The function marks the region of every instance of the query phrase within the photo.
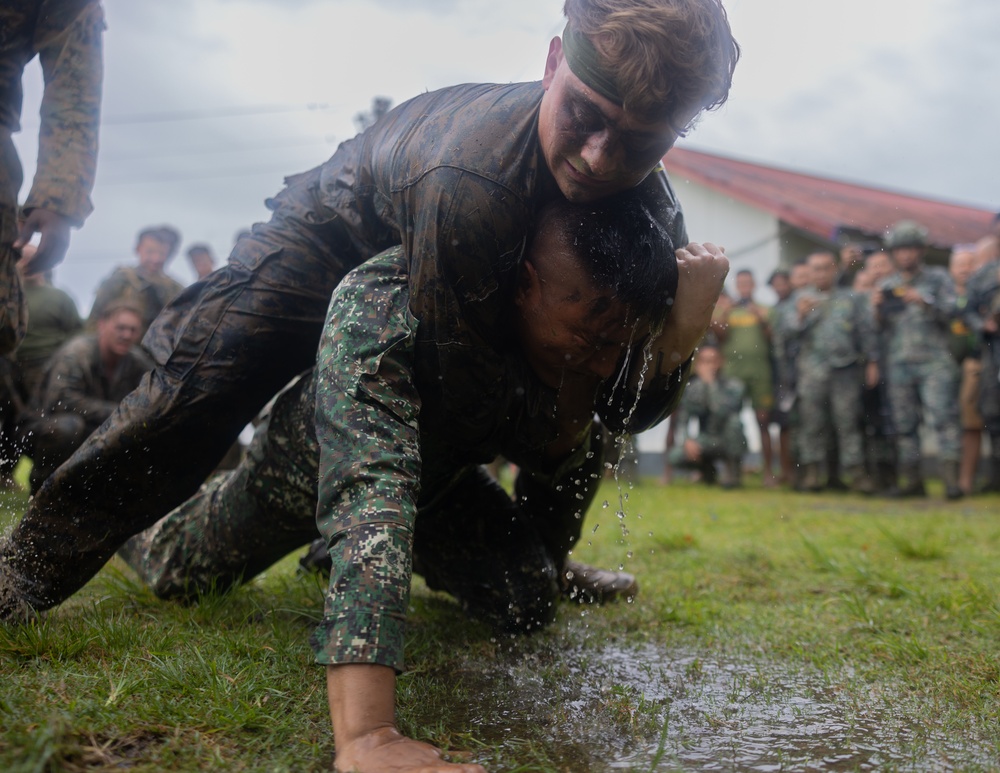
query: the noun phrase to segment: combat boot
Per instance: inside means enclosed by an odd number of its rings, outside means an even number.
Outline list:
[[[720,479],[720,486],[724,489],[733,489],[741,486],[741,464],[739,460],[727,459],[723,461],[723,471]]]
[[[849,484],[850,491],[866,495],[872,495],[875,491],[875,487],[874,483],[867,473],[863,466],[857,465],[849,468],[845,471]]]
[[[898,496],[903,498],[914,497],[925,497],[927,496],[920,468],[919,463],[904,466],[902,472],[907,484],[898,489]]]
[[[633,575],[625,572],[601,569],[567,559],[560,580],[562,595],[572,601],[583,604],[601,604],[621,598],[631,601],[638,592],[638,583]]]
[[[946,461],[942,463],[942,475],[945,486],[945,499],[952,501],[963,498],[964,493],[959,484],[959,469],[960,465],[958,461]]]
[[[804,465],[804,471],[801,483],[801,490],[814,493],[822,491],[822,485],[820,481],[820,466],[817,462]]]

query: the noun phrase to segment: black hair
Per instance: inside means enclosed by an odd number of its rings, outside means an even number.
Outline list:
[[[749,275],[753,279],[753,272],[749,269],[744,268],[740,269],[736,272],[736,276],[745,275]]]
[[[544,229],[554,230],[562,244],[570,248],[597,287],[611,291],[638,316],[649,318],[654,327],[663,323],[672,307],[677,290],[678,272],[673,243],[665,228],[658,222],[639,189],[633,189],[596,203],[576,204],[560,199],[546,204],[539,215],[535,233]]]

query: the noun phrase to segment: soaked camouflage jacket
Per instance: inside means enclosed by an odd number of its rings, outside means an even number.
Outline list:
[[[73,338],[55,353],[45,371],[33,400],[33,407],[47,415],[63,412],[78,414],[84,418],[88,427],[94,430],[109,417],[124,397],[137,387],[143,375],[151,366],[151,361],[139,347],[134,347],[121,361],[113,374],[106,374],[101,361],[96,334],[87,333]]]
[[[790,314],[790,333],[798,348],[797,367],[799,371],[826,371],[832,368],[842,368],[871,361],[877,361],[878,349],[873,316],[866,296],[844,287],[835,287],[832,291],[824,293],[812,288],[803,288],[794,294]],[[798,299],[805,297],[814,298],[819,304],[803,318],[799,316],[796,306]]]
[[[419,323],[411,312],[406,258],[399,248],[382,253],[348,275],[335,291],[317,359],[316,394],[316,435],[320,450],[317,523],[330,548],[333,564],[324,618],[313,639],[318,663],[372,662],[402,669],[404,627],[411,579],[413,526],[419,509],[430,508],[463,468],[503,456],[553,487],[582,466],[590,449],[586,443],[566,458],[549,462],[542,452],[556,436],[556,391],[542,384],[518,353],[497,354],[491,388],[457,403],[445,396],[479,388],[478,374],[444,369],[440,361],[420,348]],[[676,406],[684,385],[679,381],[667,389],[643,394],[640,411],[667,414]],[[614,417],[622,404],[634,402],[633,395],[614,400],[595,399],[594,413]],[[461,414],[470,400],[477,404],[478,425]],[[608,385],[607,393],[623,392]]]
[[[98,0],[4,0],[0,10],[0,131],[9,135],[19,129],[22,98],[21,80],[24,67],[34,56],[39,55],[45,81],[37,168],[32,187],[24,206],[26,210],[40,207],[59,213],[79,227],[92,209],[89,194],[93,186],[96,163],[102,76],[102,34],[104,27],[103,11]]]
[[[958,313],[956,290],[952,279],[944,269],[936,266],[921,266],[912,279],[907,280],[899,273],[892,274],[878,287],[887,297],[881,304],[876,318],[880,334],[884,336],[888,363],[901,362],[927,362],[945,358],[951,360],[950,348],[951,322]],[[894,293],[910,286],[918,290],[925,301],[923,305],[903,302]]]

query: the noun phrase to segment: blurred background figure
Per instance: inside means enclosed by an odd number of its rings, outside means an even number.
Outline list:
[[[774,390],[774,406],[771,412],[770,423],[778,426],[778,452],[780,471],[779,482],[783,485],[795,484],[797,455],[793,450],[793,413],[795,406],[795,353],[794,343],[789,336],[790,330],[788,325],[793,308],[792,296],[794,291],[789,271],[779,269],[771,274],[768,283],[777,296],[777,301],[771,312],[771,347]]]
[[[983,419],[978,407],[982,366],[980,338],[967,323],[968,290],[967,285],[976,268],[977,260],[977,250],[975,244],[960,244],[953,247],[949,259],[949,273],[955,285],[959,316],[952,320],[951,329],[952,353],[960,369],[959,411],[961,430],[961,453],[959,477],[959,486],[966,495],[973,493],[975,486],[975,477],[979,464],[982,439]]]
[[[214,270],[216,265],[216,261],[210,248],[207,244],[199,243],[190,246],[186,253],[187,258],[199,280],[204,278]]]
[[[724,357],[718,346],[708,343],[700,346],[695,356],[692,375],[674,417],[675,427],[675,444],[671,452],[670,463],[676,467],[698,471],[701,480],[707,484],[719,483],[723,488],[732,488],[741,485],[741,465],[747,444],[740,415],[745,397],[745,387],[742,382],[723,373]],[[718,474],[717,465],[722,466],[722,475]],[[696,425],[692,433],[692,424]]]

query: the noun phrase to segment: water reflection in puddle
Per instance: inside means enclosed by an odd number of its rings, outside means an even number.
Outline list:
[[[482,688],[469,690],[481,700],[471,711],[480,737],[537,738],[541,732],[554,757],[571,771],[836,771],[897,770],[920,771],[1000,769],[1000,752],[985,739],[997,737],[967,724],[949,732],[946,720],[908,696],[864,683],[849,672],[833,676],[806,669],[796,671],[768,662],[725,662],[649,646],[633,650],[609,646],[599,649],[576,649],[561,652],[554,658],[512,651],[486,673],[479,672]],[[471,671],[461,675],[466,684],[477,679]]]

